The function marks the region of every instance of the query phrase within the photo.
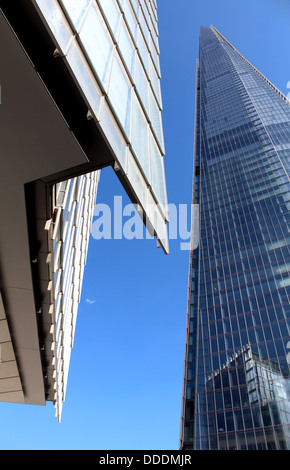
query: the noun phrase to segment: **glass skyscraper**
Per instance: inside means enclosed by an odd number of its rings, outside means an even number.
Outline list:
[[[180,445],[180,449],[213,450],[290,449],[290,382],[289,378],[290,350],[290,167],[290,107],[287,98],[237,51],[212,25],[210,29],[201,27],[199,59],[197,63],[193,203],[199,205],[200,245],[190,254],[189,287]]]

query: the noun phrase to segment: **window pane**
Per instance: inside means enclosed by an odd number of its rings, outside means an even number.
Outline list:
[[[109,37],[109,33],[103,20],[101,19],[100,14],[92,4],[89,10],[88,14],[81,29],[80,38],[91,62],[105,89],[107,86],[110,62],[113,45]]]
[[[100,124],[116,156],[123,168],[125,168],[126,156],[126,143],[124,138],[121,134],[120,130],[119,130],[114,118],[106,102],[105,102],[102,107],[101,115],[100,120]]]
[[[150,115],[149,104],[149,94],[148,96],[149,83],[147,77],[145,73],[142,65],[139,59],[140,58],[137,58],[136,65],[136,74],[135,81],[138,93],[139,94],[145,109],[148,114],[149,115]]]
[[[149,90],[150,100],[150,117],[153,129],[164,154],[164,146],[163,131],[161,117],[161,112],[154,96],[151,89]]]
[[[134,80],[135,49],[129,35],[127,28],[123,22],[121,25],[119,39],[119,45],[121,53],[124,59],[131,76]]]
[[[45,1],[47,0],[37,0],[37,3],[46,21],[58,43],[59,46],[62,51],[65,52],[71,38],[73,34],[71,29],[59,4]]]
[[[76,29],[78,29],[79,26],[85,12],[90,2],[90,0],[61,0],[61,1],[67,12],[70,18]]]
[[[133,148],[142,167],[149,181],[150,181],[150,176],[149,153],[149,126],[146,119],[136,95],[134,95],[133,104],[132,129],[132,140]]]
[[[108,94],[111,103],[129,139],[130,136],[130,126],[131,104],[131,86],[125,74],[125,72],[118,59],[115,55],[113,63],[110,82]]]
[[[67,53],[66,59],[71,67],[72,71],[78,82],[82,91],[86,98],[90,107],[94,113],[97,118],[98,116],[100,107],[101,97],[101,92],[96,80],[91,71],[85,60],[81,49],[75,40],[70,47],[68,54]]]
[[[118,26],[120,17],[120,12],[116,4],[115,0],[100,0],[100,3],[106,17],[110,25],[112,31],[115,36],[116,36]]]
[[[133,38],[136,42],[137,36],[137,20],[132,10],[129,0],[125,0],[124,10],[126,21],[128,22],[129,28],[133,37]]]

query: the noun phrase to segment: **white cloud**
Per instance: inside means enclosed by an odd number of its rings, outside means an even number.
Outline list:
[[[88,298],[87,297],[86,302],[91,305],[95,303],[95,300],[92,300]]]

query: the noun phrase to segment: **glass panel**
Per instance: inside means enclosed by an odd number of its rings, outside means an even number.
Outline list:
[[[127,22],[133,38],[135,41],[136,43],[137,39],[137,20],[132,10],[129,0],[125,0],[124,8],[125,18]]]
[[[141,63],[139,57],[137,57],[136,64],[136,72],[135,81],[137,89],[138,92],[142,101],[142,103],[149,117],[150,114],[149,101],[149,84],[148,80]]]
[[[156,206],[155,199],[154,201],[153,197],[149,191],[148,196],[148,202],[146,215],[148,216],[148,220],[153,226],[161,243],[167,253],[169,249],[167,235],[167,226],[164,220],[164,217],[160,210],[160,206]]]
[[[150,50],[152,58],[153,61],[157,70],[158,75],[160,78],[161,74],[160,67],[159,54],[156,49],[154,45],[151,40],[151,46]],[[157,39],[156,40],[157,42]]]
[[[150,179],[150,174],[149,151],[149,126],[141,107],[140,103],[135,94],[134,93],[133,100],[133,104],[132,127],[132,142],[133,148],[142,167],[149,181]]]
[[[163,128],[162,125],[161,112],[154,96],[151,89],[149,89],[150,105],[150,112],[151,124],[155,134],[160,146],[161,146],[163,153],[165,153],[164,148]]]
[[[69,25],[61,8],[58,3],[54,0],[50,2],[43,0],[35,0],[40,9],[57,42],[60,49],[64,54],[68,46],[69,42],[73,35],[73,33]]]
[[[120,164],[125,168],[126,158],[126,143],[124,138],[119,130],[118,126],[107,104],[104,102],[102,107],[100,120],[100,124],[110,145],[112,148]]]
[[[149,70],[149,52],[147,48],[146,44],[140,29],[138,29],[138,47],[139,53],[144,65],[145,69],[145,70]]]
[[[132,4],[137,18],[139,18],[139,8],[140,8],[139,4],[137,0],[131,0],[131,2]]]
[[[70,47],[66,59],[73,73],[76,78],[81,90],[85,97],[91,109],[98,119],[99,114],[101,99],[101,92],[96,80],[86,62],[81,49],[75,40]]]
[[[76,29],[77,31],[86,10],[90,2],[90,0],[61,0],[61,2],[65,8],[72,22]]]
[[[133,44],[130,38],[129,33],[126,26],[124,22],[122,22],[120,30],[119,41],[119,47],[122,55],[124,59],[130,74],[131,74],[132,79],[134,79],[134,75],[135,55],[135,49]]]
[[[132,88],[127,78],[124,70],[119,60],[116,55],[114,56],[109,88],[108,95],[110,101],[119,119],[121,124],[127,135],[130,139],[130,128],[131,106],[131,102]]]
[[[80,32],[80,39],[91,62],[101,82],[106,90],[108,82],[109,77],[110,67],[113,45],[110,39],[108,31],[99,11],[98,11],[93,4],[90,8]]]
[[[116,38],[117,30],[120,18],[120,13],[119,9],[116,4],[115,0],[99,0],[107,20],[114,35]]]
[[[150,43],[149,36],[150,38],[148,27],[146,22],[144,16],[142,9],[142,7],[140,10],[139,19],[143,34],[145,39],[148,46],[149,48],[149,41]]]
[[[162,104],[161,102],[161,98],[160,81],[155,68],[151,59],[150,60],[150,76],[151,84],[157,100],[160,108],[161,108]]]
[[[128,176],[131,183],[135,191],[137,196],[140,200],[144,208],[147,203],[147,195],[148,191],[147,186],[139,168],[133,156],[129,150],[128,153]]]
[[[162,207],[163,211],[166,211],[167,202],[165,186],[164,167],[163,157],[160,152],[156,143],[153,136],[151,134],[150,139],[151,163],[152,187],[153,191]]]

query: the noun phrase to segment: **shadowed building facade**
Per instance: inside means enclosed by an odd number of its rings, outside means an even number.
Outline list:
[[[288,99],[254,67],[213,27],[201,28],[199,60],[197,64],[193,201],[200,209],[200,238],[198,248],[192,251],[190,256],[189,285],[180,448],[185,450],[192,449],[290,449],[289,323],[290,319],[290,110]]]

